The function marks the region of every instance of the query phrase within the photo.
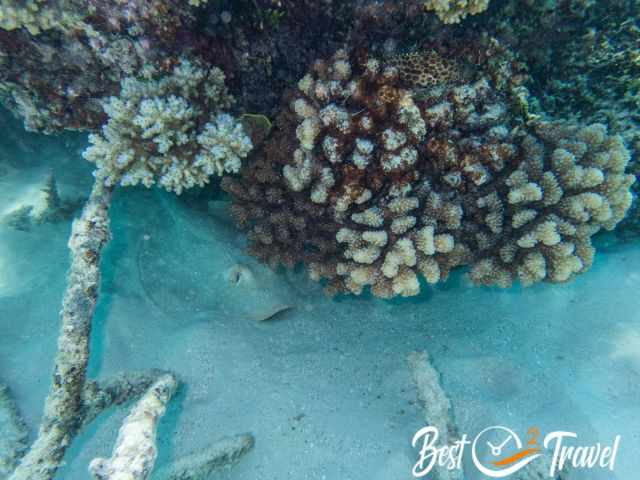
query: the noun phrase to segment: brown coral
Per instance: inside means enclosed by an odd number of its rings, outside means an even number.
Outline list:
[[[329,291],[360,294],[368,285],[378,297],[409,296],[419,293],[419,274],[430,284],[443,280],[454,266],[471,265],[471,278],[478,283],[506,285],[518,278],[525,283],[541,280],[562,281],[589,268],[592,251],[588,238],[600,228],[612,228],[629,206],[631,177],[623,173],[628,157],[620,138],[608,137],[603,126],[581,128],[541,123],[531,130],[511,115],[505,99],[482,75],[475,82],[459,85],[445,84],[417,100],[401,79],[398,68],[368,57],[356,63],[344,52],[338,52],[330,62],[319,62],[286,99],[287,110],[278,118],[276,133],[259,158],[242,170],[242,179],[225,179],[223,186],[234,198],[234,213],[243,227],[248,229],[252,252],[271,265],[305,263],[313,279],[327,278]]]
[[[249,230],[250,253],[274,268],[281,265],[291,268],[298,262],[307,261],[324,262],[325,258],[336,254],[338,249],[334,239],[338,227],[332,220],[327,209],[323,206],[314,204],[309,201],[307,193],[292,191],[283,182],[282,170],[287,164],[289,158],[293,157],[294,147],[290,139],[291,131],[295,129],[295,117],[287,110],[278,117],[272,137],[258,157],[253,159],[249,167],[241,169],[241,178],[223,177],[222,187],[234,197],[232,212],[240,227]]]
[[[477,225],[485,226],[474,230],[476,258],[472,265],[470,276],[476,283],[509,286],[516,278],[526,285],[539,281],[563,282],[591,268],[595,251],[591,243],[591,236],[601,229],[611,230],[624,216],[632,201],[630,189],[635,177],[624,172],[630,157],[620,136],[608,136],[605,125],[597,124],[581,127],[549,122],[540,122],[534,126],[533,131],[522,135],[518,167],[501,181],[502,187],[479,199],[466,210]]]

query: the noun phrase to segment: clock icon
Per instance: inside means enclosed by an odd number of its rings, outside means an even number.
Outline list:
[[[472,456],[474,464],[484,474],[492,478],[500,478],[505,477],[519,470],[541,455],[540,450],[535,443],[530,442],[525,448],[516,432],[509,428],[502,426],[493,426],[485,429],[476,436],[472,445]],[[486,466],[480,459],[481,452],[487,452],[488,459]]]

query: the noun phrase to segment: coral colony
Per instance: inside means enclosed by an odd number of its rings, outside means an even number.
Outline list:
[[[637,232],[639,215],[633,204],[634,174],[638,171],[640,84],[638,2],[574,0],[539,2],[472,0],[295,1],[133,0],[0,0],[0,102],[31,130],[51,134],[69,130],[89,131],[89,145],[81,156],[95,165],[95,184],[80,216],[74,221],[69,245],[72,260],[62,311],[62,324],[54,377],[36,442],[26,450],[24,428],[16,414],[13,455],[0,465],[14,479],[52,479],[73,437],[106,407],[141,397],[123,426],[111,459],[95,459],[90,468],[94,478],[147,478],[155,465],[155,428],[179,382],[168,372],[134,373],[103,384],[86,378],[91,323],[99,292],[101,252],[110,238],[109,209],[113,189],[132,185],[156,186],[177,194],[218,181],[229,197],[237,225],[248,234],[249,252],[272,267],[304,265],[311,277],[324,283],[329,294],[371,294],[384,298],[416,296],[424,285],[443,282],[453,269],[466,267],[474,284],[499,286],[568,281],[591,268],[595,252],[591,237],[601,230],[614,230],[632,207],[620,231]],[[167,478],[206,478],[208,468],[236,460],[254,444],[251,436],[238,436],[206,449],[206,455],[178,464]],[[19,228],[68,217],[75,207],[58,197],[53,175],[43,189],[45,201],[33,219],[32,208],[15,213],[9,223]],[[263,117],[274,128],[260,132],[249,120]],[[424,396],[446,399],[443,391],[426,386]],[[411,367],[428,360],[415,357]],[[0,384],[0,398],[9,397]]]
[[[252,145],[241,124],[230,115],[219,110],[230,106],[233,99],[228,95],[224,83],[224,75],[220,69],[214,67],[207,70],[193,65],[183,58],[170,74],[157,79],[158,73],[148,68],[143,74],[143,79],[123,78],[119,97],[109,97],[103,107],[109,118],[101,134],[91,134],[89,140],[93,145],[84,152],[84,157],[98,166],[97,175],[104,176],[108,184],[135,185],[140,183],[148,187],[156,184],[179,195],[182,190],[206,184],[212,175],[238,172],[241,161],[251,149]]]
[[[538,281],[563,282],[591,267],[594,251],[589,238],[599,230],[614,228],[631,204],[633,176],[624,173],[630,157],[620,136],[610,136],[603,124],[577,126],[562,122],[540,121],[525,124],[511,114],[506,95],[492,86],[488,74],[479,70],[470,81],[461,81],[452,62],[431,51],[395,59],[388,65],[373,56],[352,60],[341,50],[329,62],[316,61],[311,73],[301,79],[282,116],[274,147],[244,169],[242,179],[226,178],[222,186],[234,196],[234,212],[240,224],[249,230],[253,252],[268,263],[291,266],[304,261],[314,279],[327,278],[329,291],[360,294],[367,285],[376,297],[415,296],[420,290],[418,274],[431,284],[445,279],[452,268],[469,264],[471,279],[478,284],[510,286],[515,279],[527,285]],[[414,86],[433,88],[417,96]]]

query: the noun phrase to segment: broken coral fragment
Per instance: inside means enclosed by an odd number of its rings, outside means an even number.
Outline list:
[[[149,478],[154,467],[157,456],[156,435],[158,423],[165,413],[169,402],[177,389],[178,383],[173,374],[166,374],[161,376],[137,402],[121,426],[111,458],[95,458],[90,462],[89,470],[93,478],[99,480],[116,480],[120,479],[145,480]]]
[[[24,196],[17,201],[15,207],[0,217],[0,223],[21,231],[29,231],[33,226],[67,220],[79,209],[85,199],[72,199],[60,197],[55,176],[51,172],[40,187],[25,189]]]

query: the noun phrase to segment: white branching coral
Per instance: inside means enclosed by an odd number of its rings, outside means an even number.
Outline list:
[[[434,11],[438,17],[442,22],[447,24],[458,23],[468,15],[472,15],[480,13],[486,10],[489,4],[489,0],[428,0],[423,3],[426,11]]]
[[[11,30],[25,28],[31,35],[36,35],[46,30],[57,28],[65,31],[80,26],[84,15],[78,5],[68,0],[60,0],[56,2],[49,2],[45,0],[0,0],[0,29]]]
[[[103,105],[109,118],[101,133],[89,135],[92,144],[83,154],[84,158],[96,164],[99,170],[96,174],[104,178],[107,184],[135,185],[140,184],[150,187],[155,184],[179,194],[185,189],[206,184],[211,176],[238,171],[242,160],[252,148],[251,140],[245,133],[241,124],[232,116],[221,111],[231,105],[232,99],[224,85],[224,74],[216,67],[206,69],[183,59],[169,75],[161,76],[154,69],[146,69],[141,78],[126,78],[121,83],[121,91],[119,97],[110,97]]]

